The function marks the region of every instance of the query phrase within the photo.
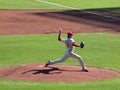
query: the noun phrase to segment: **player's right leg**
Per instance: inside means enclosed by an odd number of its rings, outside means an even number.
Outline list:
[[[47,61],[49,62],[45,64],[45,68],[46,67],[49,65],[50,65],[63,62],[64,61],[69,57],[68,55],[64,55],[61,59],[59,59],[52,61]]]

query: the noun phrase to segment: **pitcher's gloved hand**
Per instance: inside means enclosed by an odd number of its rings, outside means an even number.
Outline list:
[[[80,44],[80,48],[84,48],[85,44],[86,43],[82,42]]]

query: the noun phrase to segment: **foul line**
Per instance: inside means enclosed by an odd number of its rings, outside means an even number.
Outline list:
[[[81,12],[91,14],[100,16],[113,19],[116,20],[120,19],[116,17],[115,17],[102,14],[94,12],[87,11],[83,11],[78,8],[73,7],[69,6],[67,6],[60,4],[55,3],[43,0],[36,0],[36,1],[44,3],[49,4],[56,6],[63,7],[64,8],[76,10],[80,10]]]
[[[68,6],[67,6],[60,4],[50,2],[43,0],[36,0],[36,1],[44,3],[49,4],[56,6],[57,6],[70,9],[78,9],[80,8],[76,8]]]

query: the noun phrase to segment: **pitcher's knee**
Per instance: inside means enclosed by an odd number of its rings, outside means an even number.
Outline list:
[[[80,57],[77,57],[78,60],[82,60],[82,57],[78,56]]]

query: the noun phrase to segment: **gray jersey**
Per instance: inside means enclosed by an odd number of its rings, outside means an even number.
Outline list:
[[[62,39],[61,41],[65,43],[67,50],[72,51],[74,50],[74,46],[72,45],[74,41],[72,38],[68,38],[66,39]]]

